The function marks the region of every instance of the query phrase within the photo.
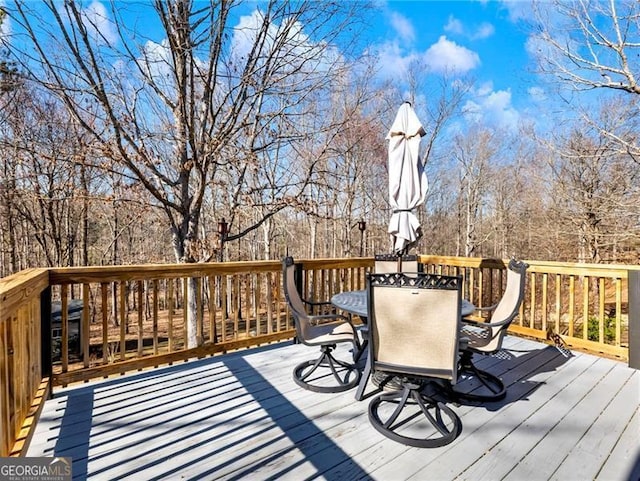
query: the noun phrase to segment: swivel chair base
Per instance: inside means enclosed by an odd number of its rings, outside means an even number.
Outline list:
[[[321,356],[316,360],[308,360],[296,366],[293,372],[293,378],[297,385],[314,392],[329,393],[342,392],[353,388],[358,385],[361,373],[359,369],[353,364],[349,364],[335,358],[332,354],[335,345],[323,345],[321,348]],[[329,380],[336,380],[335,384],[328,383]],[[315,372],[316,376],[312,376]]]
[[[499,401],[505,398],[506,394],[506,389],[501,379],[494,375],[486,371],[479,369],[473,364],[472,359],[473,353],[469,351],[464,351],[460,357],[458,369],[458,384],[451,386],[451,390],[454,396],[458,399],[466,400],[474,402],[486,402]],[[466,379],[472,379],[480,382],[470,391],[462,391],[459,384]]]
[[[383,435],[397,442],[410,446],[424,448],[432,448],[444,446],[455,440],[462,430],[462,423],[456,413],[445,404],[427,395],[422,391],[423,385],[418,382],[414,383],[404,380],[402,390],[381,393],[373,398],[369,405],[369,419],[374,428]]]

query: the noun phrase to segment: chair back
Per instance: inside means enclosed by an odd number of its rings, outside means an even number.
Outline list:
[[[489,321],[492,324],[498,323],[499,325],[492,327],[492,341],[482,348],[482,350],[492,352],[501,348],[503,338],[509,326],[518,314],[519,310],[524,298],[526,279],[526,271],[529,265],[523,262],[511,259],[508,266],[507,273],[506,287],[504,293],[493,312]]]
[[[405,272],[409,273],[410,272],[414,273],[419,271],[418,255],[403,255],[401,261],[401,266],[398,270],[398,255],[394,254],[376,254],[374,258],[374,273],[386,273]]]
[[[294,318],[296,331],[299,340],[303,342],[310,337],[308,335],[310,328],[310,319],[297,287],[296,280],[296,269],[294,259],[288,256],[283,259],[283,285],[285,298]]]
[[[373,369],[423,377],[434,377],[448,379],[455,383],[457,375],[458,345],[460,327],[461,289],[462,284],[459,276],[446,276],[434,274],[417,273],[412,275],[398,274],[369,274],[367,278],[370,337],[370,353]]]

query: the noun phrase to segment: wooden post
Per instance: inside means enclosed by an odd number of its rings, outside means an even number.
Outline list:
[[[628,272],[628,288],[629,310],[629,366],[636,369],[640,369],[640,271],[634,270]]]
[[[52,336],[51,313],[51,287],[47,287],[40,295],[41,332],[41,373],[42,377],[51,377],[52,373]]]

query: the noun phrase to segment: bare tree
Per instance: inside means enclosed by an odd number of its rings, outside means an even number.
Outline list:
[[[638,67],[636,58],[640,49],[640,4],[634,0],[575,0],[570,2],[555,0],[551,2],[539,2],[536,9],[538,24],[537,38],[540,43],[538,51],[540,66],[544,72],[551,73],[578,90],[601,88],[617,90],[640,95],[640,87],[637,82]]]
[[[576,0],[569,2],[555,0],[537,2],[535,10],[537,19],[535,42],[539,65],[542,72],[552,75],[563,85],[577,91],[595,90],[612,93],[640,94],[640,86],[637,79],[640,69],[640,4],[635,0]],[[600,134],[609,137],[618,144],[618,149],[640,162],[640,146],[637,135],[638,103],[636,99],[628,99],[624,108],[633,127],[608,130],[594,121],[588,107],[582,114],[583,120],[591,123],[600,130]]]
[[[461,246],[465,256],[474,256],[479,254],[478,249],[485,239],[486,233],[482,232],[481,224],[493,169],[492,163],[496,163],[496,155],[499,151],[500,138],[497,132],[477,126],[464,134],[456,137],[453,151],[453,155],[459,165],[459,222]]]
[[[286,144],[287,160],[293,160],[297,142],[339,127],[328,122],[308,131],[304,119],[313,116],[329,119],[322,109],[327,106],[310,100],[311,95],[321,99],[321,92],[343,73],[342,55],[332,45],[337,36],[347,31],[359,6],[349,2],[273,1],[261,3],[250,15],[241,17],[238,25],[232,25],[241,2],[154,1],[152,11],[123,11],[140,5],[111,3],[108,12],[84,9],[78,2],[45,0],[47,18],[29,1],[18,1],[6,9],[18,38],[6,37],[5,44],[33,81],[40,82],[57,94],[100,147],[104,156],[113,160],[124,177],[143,185],[164,213],[172,235],[175,258],[180,262],[196,262],[201,254],[199,237],[202,208],[206,198],[214,199],[219,213],[228,213],[248,199],[248,172],[258,170],[275,146]],[[263,214],[230,235],[228,241],[243,237],[288,205],[282,201],[264,207]],[[124,22],[136,16],[158,24],[165,39],[158,40],[142,37],[135,24]],[[190,296],[188,345],[195,346],[195,288]],[[88,122],[86,104],[92,102],[97,122]],[[305,177],[293,183],[299,194],[306,184]],[[274,130],[274,125],[282,125],[287,118],[287,129]],[[308,176],[313,172],[313,164],[303,175]],[[294,189],[288,197],[297,197]]]
[[[578,246],[578,252],[569,253],[568,258],[577,258],[582,262],[602,262],[606,260],[617,260],[611,257],[615,249],[629,245],[629,241],[637,239],[638,232],[636,219],[639,213],[637,203],[639,190],[637,186],[638,172],[637,166],[629,156],[619,152],[616,142],[588,124],[577,122],[567,135],[562,135],[553,143],[547,143],[550,153],[547,158],[550,170],[549,183],[550,191],[546,193],[552,201],[551,206],[556,226],[568,246]],[[594,116],[599,124],[608,128],[619,120],[617,104],[604,103]]]

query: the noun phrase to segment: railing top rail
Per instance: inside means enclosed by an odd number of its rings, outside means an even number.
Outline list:
[[[626,278],[628,270],[640,270],[640,266],[617,264],[589,264],[570,262],[524,260],[529,264],[528,273],[540,273],[574,275],[616,278]],[[458,267],[487,268],[505,268],[509,260],[503,259],[477,258],[451,257],[443,256],[421,255],[419,260],[426,264],[440,264]]]
[[[357,258],[334,258],[312,259],[295,259],[295,263],[302,263],[307,269],[319,269],[324,268],[328,269],[362,267],[372,267],[374,262],[374,257],[359,257]]]
[[[281,270],[281,261],[252,261],[170,264],[129,265],[56,268],[49,269],[50,285],[96,282],[94,283],[128,280],[161,279],[184,277],[194,277],[236,274],[254,272],[272,272]],[[343,259],[296,259],[296,261],[304,264],[306,268],[324,268],[328,269],[354,267],[366,267],[372,265],[374,258],[345,258]]]
[[[21,305],[28,299],[39,294],[49,286],[49,273],[47,269],[28,269],[7,277],[0,279],[0,319],[3,319]]]
[[[270,272],[281,269],[281,261],[241,261],[237,262],[222,262],[175,264],[122,265],[114,266],[100,266],[65,268],[50,268],[50,281],[52,285],[76,283],[105,282],[128,280],[161,279],[183,277],[194,277],[235,274],[253,272]]]
[[[280,260],[273,261],[250,261],[177,264],[121,265],[39,269],[29,269],[0,280],[0,299],[11,297],[10,292],[15,289],[22,289],[25,283],[46,279],[50,285],[81,283],[98,283],[127,280],[166,279],[180,277],[194,277],[235,274],[253,272],[269,272],[278,271],[281,267]],[[640,266],[613,264],[589,264],[527,260],[529,273],[539,273],[573,275],[615,278],[626,278],[628,270],[640,270]],[[486,258],[468,258],[426,255],[419,255],[420,261],[426,264],[439,264],[457,267],[504,269],[509,260]],[[361,267],[371,267],[373,260],[370,256],[358,258],[326,259],[295,259],[309,269],[331,269]]]

